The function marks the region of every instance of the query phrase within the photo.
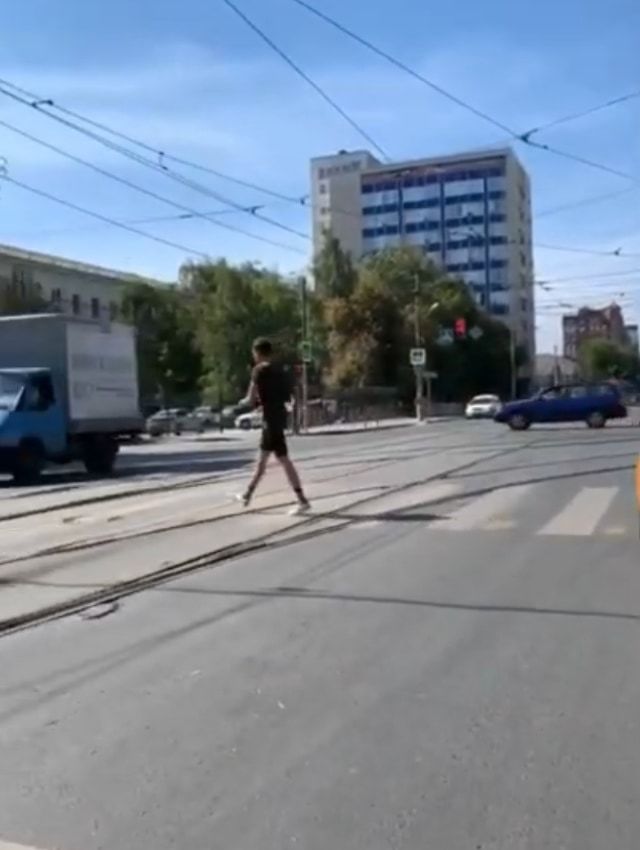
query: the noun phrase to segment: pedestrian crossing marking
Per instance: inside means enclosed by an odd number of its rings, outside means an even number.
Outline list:
[[[483,529],[489,531],[504,531],[512,529],[516,527],[516,522],[514,518],[500,517],[495,517],[484,524]]]
[[[504,515],[507,510],[511,511],[516,503],[531,491],[533,485],[526,484],[492,490],[472,501],[453,513],[447,519],[437,520],[430,527],[440,530],[465,531],[483,529],[491,530],[490,525],[497,521],[509,522]]]
[[[618,536],[626,534],[628,532],[628,528],[625,526],[610,526],[603,529],[603,534],[610,536]]]
[[[560,513],[556,514],[537,534],[543,536],[559,535],[564,536],[591,536],[609,508],[618,491],[618,487],[585,487],[576,494]]]
[[[2,841],[0,838],[0,850],[41,850],[41,848],[37,848],[33,846],[29,845],[25,845]]]

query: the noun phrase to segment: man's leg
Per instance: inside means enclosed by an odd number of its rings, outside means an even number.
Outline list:
[[[254,470],[252,478],[245,492],[241,497],[241,501],[245,507],[248,507],[256,489],[261,480],[264,476],[270,455],[269,451],[261,449]]]
[[[299,475],[296,468],[288,455],[288,448],[284,431],[280,434],[274,435],[273,444],[273,449],[277,459],[284,471],[289,483],[296,495],[298,502],[298,509],[306,510],[310,507],[309,503],[303,491]]]

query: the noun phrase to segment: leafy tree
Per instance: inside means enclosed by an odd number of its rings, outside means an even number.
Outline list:
[[[332,235],[330,231],[325,231],[322,248],[314,259],[313,273],[317,293],[324,298],[344,298],[350,296],[354,290],[358,279],[358,274],[352,260],[351,255],[343,250],[338,239]]]
[[[4,285],[0,282],[0,315],[7,316],[22,315],[47,311],[48,307],[47,303],[38,292],[29,287],[23,295],[14,284],[8,283]]]
[[[436,396],[446,401],[461,400],[479,391],[507,392],[509,381],[509,335],[506,328],[479,309],[464,282],[448,277],[420,251],[411,248],[387,249],[366,260],[358,269],[358,280],[351,296],[330,301],[327,306],[331,363],[328,373],[330,383],[339,387],[373,384],[394,386],[405,401],[413,398],[415,378],[408,361],[408,349],[417,343],[427,348],[429,369],[437,371],[439,376],[434,388]],[[483,332],[478,340],[468,337],[445,346],[438,343],[441,329],[451,329],[458,318],[465,318],[467,328],[477,327]]]
[[[257,336],[266,336],[272,340],[280,358],[287,364],[297,359],[301,328],[300,298],[296,287],[286,283],[276,274],[250,264],[234,267],[221,260],[214,263],[195,264],[183,269],[182,276],[194,299],[198,345],[203,359],[202,387],[208,398],[226,402],[237,401],[245,392],[251,365],[251,344]]]
[[[141,398],[147,401],[156,400],[163,404],[195,401],[201,370],[201,357],[196,344],[196,325],[192,300],[187,292],[175,287],[155,287],[149,284],[137,282],[127,285],[123,294],[122,310],[124,318],[136,327]]]
[[[603,379],[613,377],[636,377],[640,369],[638,353],[630,348],[603,338],[593,338],[584,341],[578,352],[578,358],[581,374],[588,379]]]

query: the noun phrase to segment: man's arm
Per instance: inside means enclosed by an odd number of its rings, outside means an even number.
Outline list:
[[[245,397],[241,401],[240,403],[250,405],[257,408],[260,404],[260,398],[257,385],[257,369],[253,369],[249,386]]]

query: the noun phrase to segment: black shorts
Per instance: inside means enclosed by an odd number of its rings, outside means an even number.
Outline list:
[[[267,453],[272,453],[279,458],[288,456],[288,450],[285,433],[285,427],[278,424],[272,424],[267,423],[263,424],[260,446],[261,451]]]

